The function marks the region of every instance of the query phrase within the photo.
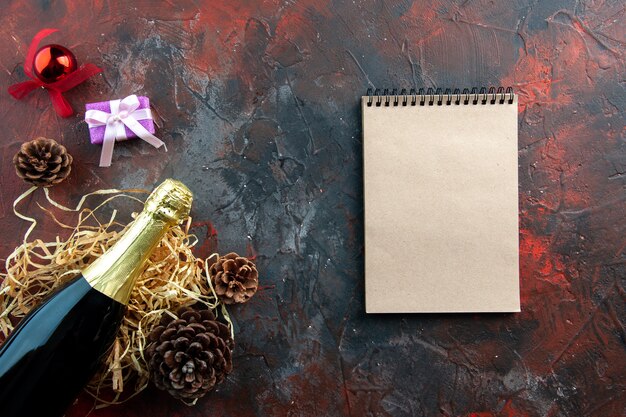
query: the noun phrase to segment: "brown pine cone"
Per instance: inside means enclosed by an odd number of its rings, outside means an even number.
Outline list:
[[[23,143],[19,152],[14,156],[13,161],[18,176],[28,182],[36,186],[43,187],[49,187],[59,183],[65,179],[71,172],[71,164],[73,159],[64,146],[57,143],[55,140],[39,137],[29,142]]]
[[[256,293],[258,286],[258,272],[254,263],[248,259],[233,252],[219,258],[210,268],[210,274],[216,293],[225,304],[243,303],[247,301]]]
[[[152,380],[159,389],[166,390],[175,398],[186,400],[200,398],[224,380],[225,376],[232,371],[232,351],[234,343],[227,325],[216,320],[215,315],[209,310],[198,310],[188,307],[183,307],[177,311],[178,319],[173,319],[169,314],[164,314],[159,325],[149,334],[146,352]]]

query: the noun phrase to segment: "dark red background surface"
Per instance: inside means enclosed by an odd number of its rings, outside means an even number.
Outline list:
[[[27,226],[12,215],[11,202],[28,187],[14,176],[11,159],[21,142],[42,134],[63,142],[75,157],[72,177],[51,192],[59,201],[71,204],[83,193],[109,187],[151,187],[167,176],[184,180],[197,195],[193,214],[201,236],[218,230],[218,249],[256,255],[265,289],[246,306],[230,310],[236,323],[235,370],[226,383],[191,409],[152,388],[127,404],[91,413],[95,416],[616,416],[626,414],[626,304],[624,288],[626,269],[626,167],[624,75],[625,9],[624,1],[331,1],[325,0],[237,2],[176,0],[171,2],[132,1],[3,1],[0,7],[0,87],[25,80],[21,65],[30,38],[43,26],[63,29],[50,40],[71,47],[80,61],[102,65],[105,72],[67,94],[79,114],[69,119],[57,118],[45,93],[39,90],[20,102],[0,92],[0,227],[3,231],[0,257],[5,257],[20,240]],[[369,87],[467,87],[484,85],[512,85],[520,95],[519,142],[522,313],[506,315],[364,315],[360,112],[359,97]],[[81,118],[84,102],[123,97],[132,93],[149,95],[156,111],[160,137],[168,144],[168,154],[137,142],[117,145],[111,169],[98,168],[99,147],[89,144],[87,128]],[[84,416],[92,404],[85,395],[67,415]],[[41,193],[23,203],[22,211],[34,213]],[[52,238],[58,229],[48,222],[38,236]],[[416,259],[388,259],[411,265]]]

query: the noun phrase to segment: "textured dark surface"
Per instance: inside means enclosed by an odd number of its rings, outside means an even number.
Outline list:
[[[190,409],[152,388],[123,406],[96,411],[93,416],[618,416],[626,414],[626,300],[623,283],[626,272],[626,165],[624,75],[625,10],[624,1],[329,1],[325,0],[237,2],[176,0],[156,6],[150,1],[20,1],[4,1],[0,6],[0,83],[3,92],[9,84],[25,79],[20,65],[31,37],[43,26],[63,29],[50,40],[71,47],[80,62],[90,61],[104,67],[104,74],[66,94],[79,114],[66,120],[57,118],[44,91],[37,91],[21,102],[0,93],[0,227],[3,231],[0,256],[6,256],[19,241],[27,226],[12,215],[11,202],[27,188],[15,175],[10,161],[21,142],[43,134],[61,141],[76,158],[70,179],[52,191],[54,197],[69,204],[86,192],[109,187],[150,187],[169,176],[185,181],[197,195],[193,214],[200,234],[210,234],[221,252],[235,251],[257,256],[263,289],[248,305],[231,309],[236,322],[235,371],[221,388]],[[519,142],[522,313],[506,315],[364,315],[360,112],[359,97],[367,87],[458,87],[511,84],[520,95]],[[168,154],[137,142],[117,145],[111,169],[97,167],[100,148],[90,144],[81,111],[85,102],[124,97],[132,93],[149,95],[158,116],[158,135],[168,144]],[[85,395],[68,415],[84,416],[92,403]],[[34,213],[41,193],[27,200],[21,210]],[[39,236],[53,238],[58,227],[48,222]],[[420,260],[389,259],[409,265]]]

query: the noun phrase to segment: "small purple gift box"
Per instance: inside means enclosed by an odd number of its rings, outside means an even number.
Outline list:
[[[89,126],[90,140],[92,144],[102,144],[105,135],[106,125]],[[118,103],[121,100],[112,100],[110,101],[92,103],[87,103],[85,106],[87,111],[92,110],[96,110],[111,114],[111,102],[114,101]],[[152,117],[144,119],[138,119],[137,121],[149,132],[154,135],[155,129]],[[149,114],[150,105],[149,98],[144,96],[138,96],[139,106],[136,110],[147,109]],[[126,138],[117,137],[117,141],[137,138],[137,135],[126,126],[124,126],[126,135]]]

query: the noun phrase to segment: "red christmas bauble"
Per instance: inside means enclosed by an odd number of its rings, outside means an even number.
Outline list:
[[[37,78],[46,83],[51,83],[60,80],[77,69],[77,62],[73,53],[68,49],[60,45],[54,44],[50,44],[41,47],[36,53],[33,62],[33,71]]]

